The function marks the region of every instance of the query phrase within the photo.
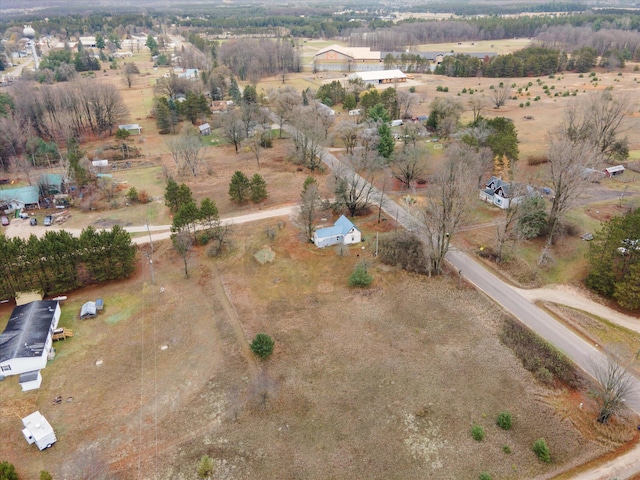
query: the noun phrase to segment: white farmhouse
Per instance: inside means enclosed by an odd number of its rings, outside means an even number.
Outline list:
[[[339,219],[330,227],[319,229],[314,232],[313,239],[314,244],[319,248],[323,248],[327,246],[341,244],[345,245],[357,243],[361,242],[361,231],[349,220],[342,214]]]
[[[49,355],[52,349],[52,339],[53,331],[57,328],[61,313],[58,301],[44,300],[36,301],[15,307],[5,329],[0,335],[0,376],[20,375],[20,382],[23,392],[39,388],[42,380],[40,370],[46,367]]]

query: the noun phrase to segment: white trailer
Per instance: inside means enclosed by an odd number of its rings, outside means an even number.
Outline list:
[[[38,411],[33,413],[22,419],[23,424],[25,428],[21,431],[30,446],[34,442],[41,451],[52,446],[57,440],[53,429],[43,415]]]

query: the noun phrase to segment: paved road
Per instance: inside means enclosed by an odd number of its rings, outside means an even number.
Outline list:
[[[452,249],[446,254],[446,261],[468,281],[498,304],[505,310],[564,353],[577,365],[593,377],[595,366],[607,362],[605,356],[598,348],[577,335],[520,294],[491,272],[485,269],[471,257],[463,252]],[[621,480],[630,478],[640,472],[640,446],[625,454],[591,471],[578,475],[579,480],[607,480],[614,478]],[[408,230],[419,234],[424,234],[421,224],[408,210],[374,188],[371,196],[373,204],[378,203],[383,194],[383,210]],[[353,175],[352,169],[341,162],[329,151],[325,151],[323,162],[332,170],[347,171],[349,176]],[[640,415],[640,381],[635,379],[635,394],[625,400],[628,406]],[[292,131],[291,126],[285,125],[285,130]]]

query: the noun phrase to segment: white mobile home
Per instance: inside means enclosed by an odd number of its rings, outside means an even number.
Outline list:
[[[52,446],[57,440],[52,427],[43,415],[38,411],[37,411],[23,418],[22,421],[24,427],[22,431],[25,438],[30,445],[35,443],[40,450],[43,450]]]
[[[35,301],[15,307],[5,329],[0,335],[0,376],[20,375],[20,381],[23,391],[34,389],[39,387],[41,381],[40,370],[45,368],[52,348],[52,336],[60,318],[61,311],[57,301],[45,300],[41,301]]]

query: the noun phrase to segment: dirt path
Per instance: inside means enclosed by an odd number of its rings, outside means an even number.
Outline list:
[[[245,359],[252,376],[255,378],[259,371],[255,357],[246,338],[245,333],[236,311],[229,299],[225,290],[220,273],[214,267],[212,281],[214,285],[215,294],[223,309],[233,329],[235,337]]]
[[[628,315],[617,311],[590,299],[586,296],[578,288],[568,285],[553,285],[542,288],[532,289],[523,289],[512,287],[513,290],[527,299],[532,302],[541,301],[548,301],[580,310],[604,319],[635,332],[640,333],[640,319]]]

